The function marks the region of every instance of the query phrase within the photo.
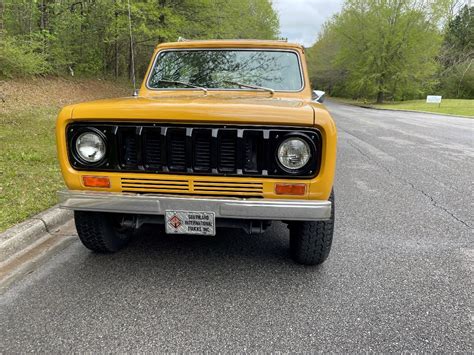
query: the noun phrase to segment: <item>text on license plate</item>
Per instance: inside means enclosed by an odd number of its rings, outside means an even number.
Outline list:
[[[215,228],[215,212],[186,211],[179,211],[167,210],[165,213],[165,225],[166,233],[171,234],[186,234],[209,235],[213,236],[216,233]]]

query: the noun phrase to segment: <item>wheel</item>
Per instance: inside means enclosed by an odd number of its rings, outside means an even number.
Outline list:
[[[289,224],[290,234],[290,249],[291,257],[298,263],[305,265],[317,265],[323,263],[328,257],[331,247],[333,237],[335,214],[334,192],[332,192],[329,199],[332,203],[331,216],[329,220],[325,221],[316,221],[292,222]]]
[[[93,251],[103,253],[110,253],[118,251],[127,245],[131,238],[131,234],[128,229],[126,229],[120,226],[121,216],[116,214],[108,213],[91,212],[75,211],[74,214],[76,228],[79,237],[84,246]]]

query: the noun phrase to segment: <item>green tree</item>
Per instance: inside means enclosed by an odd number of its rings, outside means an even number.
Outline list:
[[[405,99],[418,96],[436,83],[435,74],[437,70],[436,58],[443,38],[439,29],[452,1],[441,0],[347,0],[341,12],[327,23],[324,32],[315,45],[313,59],[316,63],[325,61],[323,68],[311,72],[316,83],[319,79],[328,86],[328,76],[332,73],[337,73],[336,82],[329,83],[336,94],[361,98],[375,98],[379,103],[388,98]]]
[[[174,41],[181,37],[192,39],[225,38],[252,38],[271,39],[277,37],[279,25],[277,16],[271,5],[271,0],[130,0],[133,41],[131,43],[129,31],[128,0],[0,0],[1,27],[0,31],[7,40],[2,40],[0,57],[4,59],[8,53],[17,53],[17,57],[4,66],[1,75],[10,76],[52,73],[62,74],[73,73],[77,75],[110,75],[126,77],[131,75],[131,58],[134,53],[137,74],[141,75],[145,72],[150,56],[157,43],[168,41]],[[34,71],[30,66],[26,71],[19,59],[28,54],[33,64],[40,58],[46,62],[37,65]]]
[[[446,96],[461,98],[474,98],[474,7],[469,8],[466,4],[458,14],[448,23],[444,40],[439,58],[442,66],[440,73],[441,89]]]
[[[312,86],[316,89],[323,89],[331,96],[335,95],[346,96],[348,92],[345,92],[344,85],[347,80],[347,70],[341,66],[336,66],[335,61],[340,49],[340,43],[338,40],[337,34],[333,29],[332,23],[328,22],[324,26],[317,42],[307,50],[308,69],[312,80]]]

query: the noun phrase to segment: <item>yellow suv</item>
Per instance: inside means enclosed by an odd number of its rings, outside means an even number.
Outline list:
[[[336,127],[321,100],[311,89],[302,46],[281,41],[226,40],[222,41],[185,41],[157,45],[140,90],[130,97],[89,102],[64,107],[59,114],[56,131],[59,162],[68,190],[58,192],[61,207],[73,210],[79,238],[86,247],[96,252],[116,252],[130,241],[133,230],[146,223],[164,224],[167,234],[193,234],[214,236],[219,227],[236,227],[251,233],[262,233],[274,220],[289,224],[290,251],[294,261],[310,265],[322,263],[328,256],[331,246],[334,224],[334,203],[333,186],[336,158]]]

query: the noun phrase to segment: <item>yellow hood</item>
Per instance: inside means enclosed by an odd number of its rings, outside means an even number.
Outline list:
[[[182,96],[162,96],[154,98],[146,97],[130,97],[95,101],[78,104],[72,107],[72,119],[91,120],[112,120],[117,121],[134,120],[188,123],[192,122],[232,124],[263,124],[312,126],[314,121],[314,114],[312,106],[305,101],[300,99],[257,97],[239,97],[228,95],[219,95],[211,94],[207,96],[196,95]]]

